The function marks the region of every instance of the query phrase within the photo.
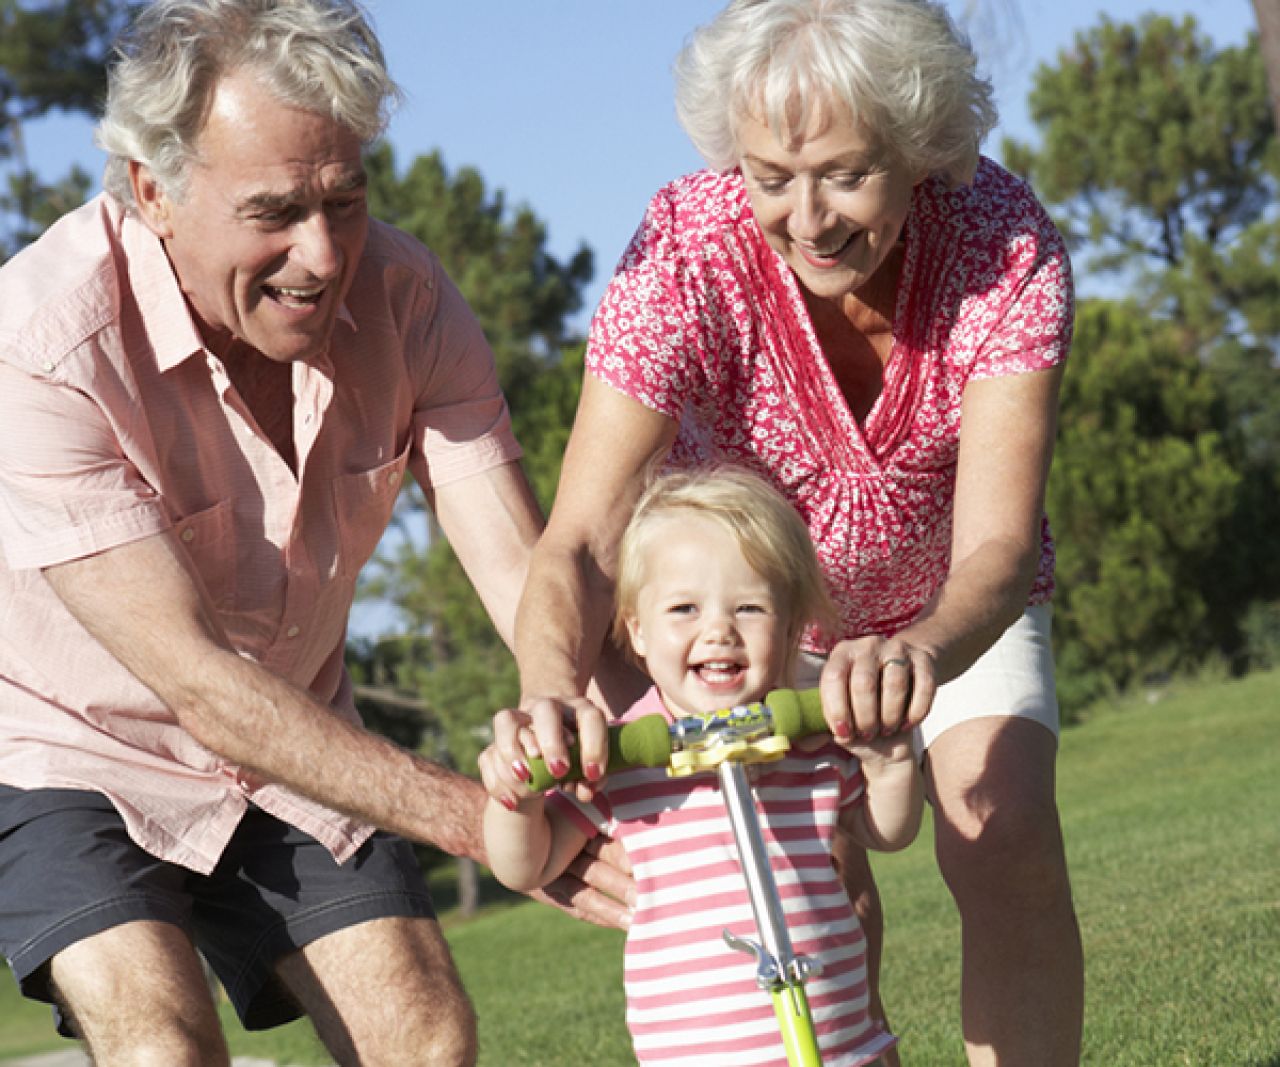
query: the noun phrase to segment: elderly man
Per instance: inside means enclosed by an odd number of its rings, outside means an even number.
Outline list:
[[[490,351],[470,310],[428,249],[368,216],[362,151],[382,130],[394,89],[371,27],[347,0],[158,0],[142,10],[113,64],[99,141],[109,154],[105,194],[67,217],[0,271],[0,945],[28,995],[58,1004],[63,1031],[83,1037],[97,1063],[220,1064],[229,1059],[196,949],[214,966],[247,1027],[268,1027],[306,1012],[339,1062],[461,1064],[475,1059],[475,1021],[405,837],[481,858],[479,787],[360,728],[342,658],[356,576],[383,532],[405,471],[418,480],[499,630],[508,637],[540,515],[524,480]]]

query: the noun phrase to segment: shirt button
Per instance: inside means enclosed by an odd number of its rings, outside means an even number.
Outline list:
[[[189,543],[195,538],[195,532],[191,527],[183,530],[180,536],[182,541]]]
[[[285,635],[289,638],[295,638],[300,632],[300,628],[296,625],[292,625],[287,630]]]

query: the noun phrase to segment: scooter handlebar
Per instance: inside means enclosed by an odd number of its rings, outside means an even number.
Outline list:
[[[671,727],[661,714],[651,714],[609,728],[609,751],[606,773],[637,766],[662,767],[669,765],[673,748]],[[777,689],[769,693],[764,702],[771,715],[773,736],[786,736],[792,740],[827,731],[818,690]],[[527,760],[531,772],[530,789],[541,792],[557,784],[581,780],[584,776],[580,763],[577,743],[570,748],[570,769],[559,780],[553,776],[543,760],[535,758]]]

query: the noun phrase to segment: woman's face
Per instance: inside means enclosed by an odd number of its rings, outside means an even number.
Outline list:
[[[780,140],[760,117],[748,114],[739,124],[740,163],[753,213],[769,244],[781,254],[802,285],[814,296],[836,302],[855,292],[875,273],[899,238],[919,176],[910,173],[841,111],[831,117],[816,108],[786,141]]]

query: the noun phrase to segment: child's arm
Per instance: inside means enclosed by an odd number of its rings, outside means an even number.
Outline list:
[[[488,865],[500,882],[514,890],[526,892],[541,888],[562,874],[587,841],[587,834],[568,818],[549,807],[542,794],[531,794],[527,786],[512,771],[513,762],[505,758],[495,745],[490,745],[479,757],[479,765],[486,789],[490,794],[483,814],[483,830]]]
[[[889,852],[903,849],[914,840],[921,824],[923,805],[923,779],[913,751],[909,734],[898,735],[850,745],[850,751],[860,760],[865,781],[865,796],[862,803],[852,804],[842,810],[839,824],[863,848]]]
[[[485,806],[483,827],[489,866],[498,880],[511,889],[525,893],[543,887],[563,873],[571,862],[581,851],[588,838],[584,832],[567,818],[548,807],[542,795],[522,799],[513,811],[491,797]]]

